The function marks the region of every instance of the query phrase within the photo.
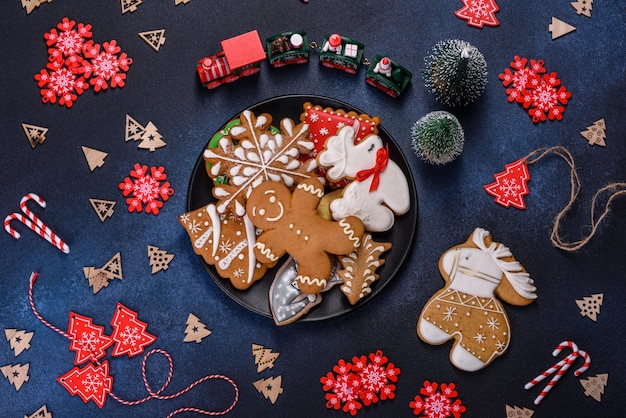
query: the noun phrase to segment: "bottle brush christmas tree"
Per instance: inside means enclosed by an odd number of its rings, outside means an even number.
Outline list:
[[[461,105],[466,105],[476,100],[482,93],[487,83],[487,63],[482,53],[468,42],[456,39],[439,41],[425,58],[425,68],[423,72],[426,87],[435,94],[437,100],[448,106],[453,107]]]
[[[457,118],[449,112],[443,111],[436,111],[427,114],[415,122],[411,129],[411,134],[412,144],[415,151],[422,159],[432,164],[444,164],[453,160],[460,155],[463,149],[464,139],[464,132]]]

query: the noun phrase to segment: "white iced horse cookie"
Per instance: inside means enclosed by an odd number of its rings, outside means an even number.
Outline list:
[[[515,260],[507,247],[499,243],[492,242],[489,232],[481,228],[476,228],[466,243],[450,248],[439,259],[439,270],[446,283],[445,287],[434,294],[424,307],[418,321],[417,330],[419,337],[429,344],[440,345],[454,338],[455,342],[450,352],[450,362],[458,368],[467,371],[476,371],[483,368],[506,351],[510,340],[510,330],[508,317],[497,297],[513,305],[524,306],[532,302],[536,297],[533,281],[520,263]]]
[[[388,152],[379,136],[373,134],[366,137],[358,144],[354,145],[355,127],[351,126],[343,126],[337,133],[326,141],[324,149],[318,155],[318,162],[322,167],[327,168],[327,177],[332,181],[337,181],[344,178],[356,179],[345,187],[341,198],[334,200],[330,205],[332,215],[335,220],[343,219],[350,215],[359,217],[367,230],[381,232],[390,229],[394,223],[394,215],[401,215],[409,211],[410,205],[410,197],[407,179],[398,165],[388,157]]]

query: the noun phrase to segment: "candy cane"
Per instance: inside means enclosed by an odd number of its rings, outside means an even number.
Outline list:
[[[534,401],[535,405],[538,405],[549,392],[563,374],[565,374],[573,362],[579,357],[584,357],[584,364],[578,369],[574,373],[577,377],[589,368],[591,363],[591,357],[583,350],[578,349],[577,345],[570,341],[563,341],[553,352],[553,356],[557,356],[565,347],[569,347],[572,351],[572,353],[533,379],[525,385],[525,389],[528,389],[536,385],[536,384],[554,373],[554,375],[543,390],[540,393]]]
[[[565,364],[569,356],[558,362],[530,381],[525,385],[525,389],[529,389],[562,368]],[[579,351],[579,350],[576,344],[570,341],[564,341],[558,345],[552,354],[555,358],[565,347],[569,347],[572,351],[572,355],[577,356]]]
[[[584,358],[584,364],[578,369],[574,372],[574,376],[579,376],[583,373],[590,367],[591,363],[591,359],[589,355],[586,351],[582,350],[579,350],[578,354]]]
[[[40,236],[45,239],[57,248],[67,254],[70,250],[68,245],[46,225],[31,211],[26,207],[26,203],[30,200],[36,201],[40,206],[45,208],[46,202],[35,194],[31,193],[24,196],[20,202],[20,208],[26,217],[19,213],[12,213],[7,216],[4,221],[4,229],[15,239],[19,239],[21,235],[11,225],[11,221],[16,220],[22,223]]]

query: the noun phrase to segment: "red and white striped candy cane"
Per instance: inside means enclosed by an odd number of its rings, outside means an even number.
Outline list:
[[[19,213],[12,213],[7,216],[4,221],[4,228],[14,239],[19,239],[21,235],[10,225],[11,221],[17,220],[25,225],[30,229],[49,242],[57,248],[65,253],[69,253],[70,250],[68,245],[46,225],[31,211],[26,206],[26,202],[30,200],[35,200],[40,206],[45,207],[45,201],[35,194],[30,193],[24,196],[20,202],[20,207],[26,216],[26,217]]]
[[[22,197],[19,206],[21,211],[29,218],[40,228],[46,230],[46,226],[26,205],[28,201],[32,200],[36,202],[40,207],[45,208],[46,206],[46,202],[36,194],[32,193],[29,193]]]
[[[538,405],[549,392],[552,388],[558,381],[563,374],[565,374],[568,369],[578,356],[578,353],[573,353],[564,358],[564,363],[559,370],[558,369],[552,378],[545,387],[540,393],[534,401],[534,405]]]
[[[582,350],[578,350],[578,355],[583,357],[584,359],[584,364],[574,372],[574,376],[579,376],[583,373],[590,367],[591,363],[591,359],[589,355],[586,351]]]
[[[530,381],[525,385],[525,389],[529,389],[562,368],[565,364],[569,356],[558,362]],[[578,354],[579,350],[577,346],[574,342],[570,341],[564,341],[558,345],[552,354],[555,358],[564,348],[569,347],[572,351],[571,355],[575,355],[574,359]]]

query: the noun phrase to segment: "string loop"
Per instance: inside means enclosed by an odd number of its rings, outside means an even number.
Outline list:
[[[589,234],[578,240],[569,242],[564,240],[560,235],[561,223],[566,214],[572,207],[578,197],[581,187],[580,180],[577,173],[574,159],[570,152],[563,146],[555,146],[548,148],[541,148],[531,152],[525,158],[528,165],[533,164],[550,154],[554,154],[562,158],[570,168],[570,198],[568,203],[557,215],[555,219],[550,237],[553,246],[563,250],[571,252],[576,251],[588,243],[595,234],[599,226],[604,219],[610,212],[610,207],[614,200],[620,196],[626,195],[626,183],[617,182],[608,184],[596,191],[591,201],[590,216],[590,222],[591,230]],[[607,191],[611,192],[604,206],[602,213],[596,219],[596,208],[599,198]]]
[[[149,395],[141,399],[133,401],[128,401],[121,398],[111,392],[109,394],[112,398],[124,405],[131,406],[141,404],[151,399],[168,400],[181,396],[203,382],[213,379],[219,379],[224,380],[230,384],[234,388],[235,394],[234,400],[229,407],[221,411],[210,411],[192,407],[186,407],[180,408],[170,413],[167,417],[168,418],[183,412],[194,412],[205,415],[214,416],[224,415],[230,412],[238,402],[239,398],[239,390],[237,384],[227,376],[219,374],[208,375],[201,378],[192,383],[185,388],[171,395],[160,395],[169,385],[173,376],[173,361],[171,355],[163,349],[152,349],[145,354],[142,363],[141,370],[144,386]],[[149,357],[156,353],[164,355],[168,361],[169,367],[168,376],[164,384],[156,392],[152,389],[147,379],[146,368],[147,361]],[[73,337],[47,321],[38,311],[34,303],[33,294],[34,285],[39,275],[37,272],[33,272],[30,277],[29,282],[29,302],[34,315],[45,325],[56,332],[71,340]]]

